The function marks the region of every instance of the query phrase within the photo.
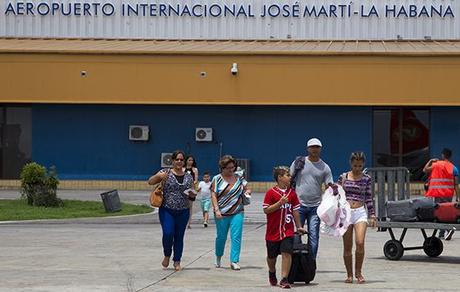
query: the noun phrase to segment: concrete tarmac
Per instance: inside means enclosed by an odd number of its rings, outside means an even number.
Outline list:
[[[243,244],[241,256],[242,271],[229,270],[228,249],[223,261],[223,268],[218,269],[214,268],[214,244],[215,232],[214,225],[204,228],[197,224],[186,232],[184,255],[182,261],[185,270],[176,273],[172,269],[162,270],[160,263],[162,259],[161,228],[159,224],[39,224],[0,225],[1,250],[0,255],[0,291],[48,291],[52,292],[71,291],[182,291],[254,291],[279,290],[268,285],[264,238],[265,224],[247,224],[244,228]],[[321,236],[317,275],[310,285],[296,285],[293,290],[331,291],[364,290],[381,291],[459,291],[460,281],[457,273],[460,262],[460,238],[445,243],[445,252],[438,258],[429,258],[419,250],[407,252],[400,261],[388,261],[383,257],[382,246],[389,236],[385,233],[369,230],[366,243],[366,258],[364,266],[364,274],[368,283],[360,285],[342,283],[346,276],[342,261],[342,240]],[[406,242],[415,245],[420,244],[422,236],[420,232],[408,231]]]
[[[213,265],[215,230],[213,223],[207,229],[201,225],[199,208],[197,203],[192,228],[186,231],[184,255],[182,261],[184,271],[162,270],[160,263],[162,259],[161,228],[156,218],[157,214],[142,215],[151,219],[147,222],[142,220],[121,221],[101,219],[86,222],[67,220],[60,222],[28,222],[0,224],[0,291],[51,291],[170,291],[279,291],[280,287],[269,287],[267,267],[265,260],[266,253],[264,237],[265,226],[261,209],[261,195],[253,197],[253,202],[247,210],[241,257],[242,271],[229,270],[228,245],[223,261],[223,268],[216,269]],[[389,233],[368,229],[366,244],[366,257],[363,272],[367,282],[363,285],[342,283],[346,275],[342,260],[342,241],[322,234],[317,262],[318,266],[316,278],[308,285],[294,285],[293,290],[301,291],[459,291],[460,283],[458,272],[460,261],[460,237],[457,233],[451,241],[444,241],[444,251],[439,258],[429,258],[420,250],[406,251],[400,261],[387,261],[382,252],[383,245],[389,238]],[[406,246],[418,246],[422,244],[423,238],[420,230],[409,230],[404,241]],[[7,197],[1,191],[0,197]]]

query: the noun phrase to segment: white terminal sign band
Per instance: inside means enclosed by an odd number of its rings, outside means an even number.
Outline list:
[[[371,4],[330,4],[314,5],[298,3],[292,4],[265,4],[256,6],[251,4],[215,4],[151,3],[144,2],[136,3],[127,3],[123,2],[116,4],[109,2],[54,2],[13,1],[6,3],[3,13],[6,16],[36,15],[41,16],[111,16],[115,15],[145,17],[190,17],[199,18],[208,17],[215,18],[219,17],[270,18],[350,18],[354,17],[369,18],[455,18],[453,6],[447,4],[418,5],[414,4],[387,4],[378,6]]]

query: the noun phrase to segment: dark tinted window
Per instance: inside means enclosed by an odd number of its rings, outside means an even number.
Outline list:
[[[411,173],[411,179],[418,181],[423,179],[423,167],[429,158],[429,110],[425,109],[405,109],[400,108],[396,109],[378,109],[374,110],[373,152],[374,164],[375,167],[386,167],[403,166],[408,168]]]
[[[32,136],[31,129],[31,107],[10,107],[6,106],[1,108],[1,145],[1,177],[7,179],[17,179],[24,164],[31,161],[31,140]]]

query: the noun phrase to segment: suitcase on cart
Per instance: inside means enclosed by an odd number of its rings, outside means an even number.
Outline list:
[[[302,242],[301,235],[295,233],[294,237],[294,241],[292,259],[291,268],[288,277],[288,282],[292,284],[295,282],[303,282],[307,284],[314,279],[316,272],[316,260],[312,258],[311,252],[310,252],[308,244]]]
[[[434,208],[436,204],[432,198],[422,197],[415,198],[406,200],[394,201],[390,201],[386,202],[387,217],[392,221],[403,222],[412,222],[419,221],[419,218],[417,212],[420,208]]]
[[[435,220],[434,211],[436,207],[437,203],[435,206],[424,206],[420,207],[416,210],[418,221],[425,222],[434,222]]]
[[[460,225],[460,203],[454,202],[448,202],[446,203],[441,203],[437,204],[436,209],[435,207],[434,214],[435,220],[436,222],[447,223],[459,223]]]

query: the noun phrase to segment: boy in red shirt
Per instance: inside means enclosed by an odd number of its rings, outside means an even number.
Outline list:
[[[289,168],[285,166],[274,167],[274,178],[277,183],[274,187],[267,191],[264,199],[263,206],[264,213],[267,214],[266,244],[267,250],[267,262],[269,270],[269,281],[272,286],[277,286],[276,269],[276,262],[278,254],[282,254],[282,278],[279,284],[281,288],[291,288],[287,279],[291,265],[291,257],[293,250],[294,222],[299,233],[305,233],[305,230],[301,226],[299,212],[300,204],[297,196],[294,190],[290,188],[290,181],[291,177]]]

